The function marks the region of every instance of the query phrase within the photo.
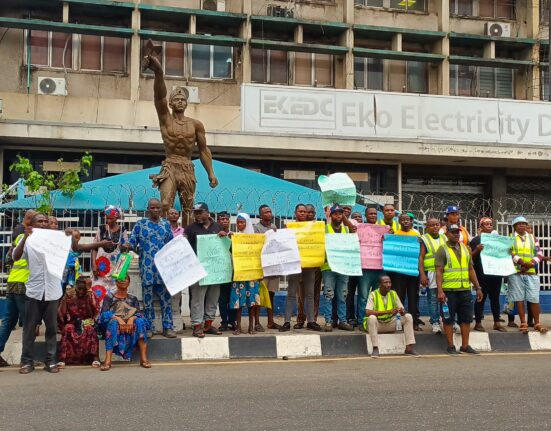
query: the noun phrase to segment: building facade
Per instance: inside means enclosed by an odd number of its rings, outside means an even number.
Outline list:
[[[204,122],[209,145],[215,158],[315,188],[317,176],[338,171],[348,172],[363,195],[378,202],[394,201],[403,208],[421,213],[428,207],[436,211],[446,202],[469,202],[481,212],[492,212],[491,203],[504,199],[527,199],[534,204],[551,201],[551,134],[546,129],[551,110],[543,101],[548,95],[548,9],[536,0],[325,0],[279,2],[252,0],[138,0],[132,2],[93,0],[4,0],[0,5],[0,53],[3,63],[0,73],[0,178],[8,185],[17,179],[9,167],[18,153],[29,157],[38,169],[55,170],[60,156],[68,163],[87,150],[95,157],[92,179],[159,165],[164,153],[153,103],[153,82],[151,73],[142,69],[143,44],[150,38],[158,45],[168,87],[187,86],[190,92],[188,115]],[[283,98],[276,103],[274,124],[257,112],[270,110],[269,101],[253,109],[254,95],[262,92],[321,100],[327,95],[335,101],[331,109],[343,109],[337,99],[360,100],[352,112],[364,126],[350,133],[342,114],[329,132],[324,116],[309,124],[300,121],[306,114],[304,104],[296,112],[285,111]],[[444,119],[432,120],[421,111],[436,116],[455,109],[460,117],[473,115],[473,120],[454,120],[455,130]],[[520,128],[514,139],[507,138],[507,126],[515,127],[517,120]],[[526,121],[506,116],[508,112],[526,112]],[[430,133],[432,121],[449,133]],[[547,217],[547,206],[534,208],[532,213]],[[398,117],[384,129],[384,113]],[[478,134],[473,129],[489,126]],[[403,111],[408,103],[414,111]]]

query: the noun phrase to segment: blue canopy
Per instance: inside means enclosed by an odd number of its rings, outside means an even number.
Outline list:
[[[227,211],[231,213],[242,212],[257,214],[259,205],[268,204],[276,216],[289,218],[293,216],[296,203],[312,203],[318,208],[318,216],[323,217],[320,192],[291,182],[219,161],[213,161],[213,166],[220,185],[214,189],[210,188],[207,175],[199,160],[194,161],[197,184],[195,202],[206,202],[212,212]],[[159,173],[160,167],[147,169],[109,177],[84,183],[82,188],[70,199],[58,192],[54,192],[54,209],[63,210],[101,210],[110,204],[119,206],[125,210],[142,211],[146,209],[148,200],[153,197],[159,197],[159,190],[153,187],[149,175]],[[32,196],[0,205],[0,209],[36,208],[37,197]],[[356,205],[355,210],[362,211],[362,206]],[[179,202],[175,202],[176,208],[179,209]]]

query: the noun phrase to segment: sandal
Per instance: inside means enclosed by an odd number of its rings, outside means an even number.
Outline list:
[[[231,333],[236,336],[237,336],[241,334],[242,333],[240,329],[236,329]]]
[[[65,369],[66,367],[66,366],[65,362],[61,361],[57,363],[57,367],[60,369]]]
[[[100,361],[96,360],[94,360],[91,365],[93,369],[94,368],[100,368],[101,366],[101,365]]]
[[[514,322],[509,322],[507,325],[509,327],[516,328],[520,327]]]
[[[548,328],[544,326],[540,323],[539,323],[535,325],[534,324],[534,329],[542,334],[546,334],[548,332]]]
[[[34,366],[29,364],[25,364],[20,367],[19,372],[21,374],[28,374],[34,371]]]
[[[152,367],[151,363],[147,360],[146,361],[140,362],[140,366],[144,368],[148,369]]]
[[[258,324],[254,326],[254,330],[257,332],[265,332],[265,331],[264,327],[260,324]]]
[[[496,322],[497,323],[494,323],[493,329],[498,331],[501,332],[508,332],[506,328],[502,325]]]
[[[268,325],[267,327],[268,329],[279,330],[281,327],[282,326],[274,322],[272,325]]]
[[[521,323],[519,329],[520,332],[524,334],[527,334],[528,332],[528,327],[527,323]]]
[[[109,371],[111,368],[111,363],[105,363],[101,365],[100,368],[101,371]]]

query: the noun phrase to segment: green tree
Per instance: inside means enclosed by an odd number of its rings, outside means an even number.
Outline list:
[[[39,194],[37,197],[37,210],[49,214],[53,211],[56,194],[54,191],[58,190],[63,196],[72,198],[76,192],[82,187],[81,178],[88,175],[93,161],[93,156],[87,152],[79,159],[79,167],[74,169],[63,169],[56,173],[46,172],[40,173],[35,170],[28,159],[18,154],[17,159],[9,168],[9,170],[18,172],[21,177],[25,182],[28,192],[35,194]],[[63,165],[63,159],[61,158],[56,161],[60,167]]]

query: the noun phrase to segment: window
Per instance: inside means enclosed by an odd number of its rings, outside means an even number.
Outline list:
[[[126,72],[126,39],[104,36],[80,35],[80,70],[88,70],[110,72]]]
[[[384,7],[384,0],[355,0],[355,5],[357,6],[361,6],[380,7]]]
[[[253,48],[251,50],[252,80],[253,82],[288,85],[288,56],[286,51],[268,50]]]
[[[450,0],[450,14],[452,15],[469,16],[473,16],[473,0]]]
[[[30,62],[32,65],[56,68],[63,68],[72,69],[72,51],[73,47],[71,34],[32,30],[28,39],[30,46]]]
[[[390,9],[399,9],[407,11],[417,11],[422,12],[426,11],[426,7],[425,0],[390,0]]]
[[[514,75],[512,69],[494,68],[469,66],[465,65],[450,65],[450,94],[460,96],[508,98],[514,98]]]
[[[450,65],[450,94],[458,96],[472,96],[475,85],[476,67],[465,65]]]
[[[186,55],[185,57],[186,49],[184,43],[172,42],[162,42],[162,46],[161,53],[157,56],[163,68],[165,75],[169,77],[184,78],[186,77]],[[152,76],[153,72],[148,68],[144,73]],[[142,41],[142,51],[143,51],[146,41]]]
[[[191,77],[205,79],[231,79],[233,75],[233,48],[229,47],[206,45],[191,45]]]
[[[541,100],[548,101],[549,99],[549,67],[541,67],[541,82],[540,86],[541,90],[540,94]]]
[[[402,61],[388,60],[388,90],[396,92],[423,93],[428,93],[428,70],[427,63],[415,61]]]
[[[508,19],[514,19],[515,15],[514,13],[515,5],[514,0],[479,0],[479,15],[480,17]]]
[[[333,85],[333,55],[325,54],[303,53],[295,52],[295,71],[294,84],[299,85],[329,87]]]
[[[380,59],[355,57],[354,62],[354,73],[355,87],[358,88],[374,90],[383,90],[383,60]]]

